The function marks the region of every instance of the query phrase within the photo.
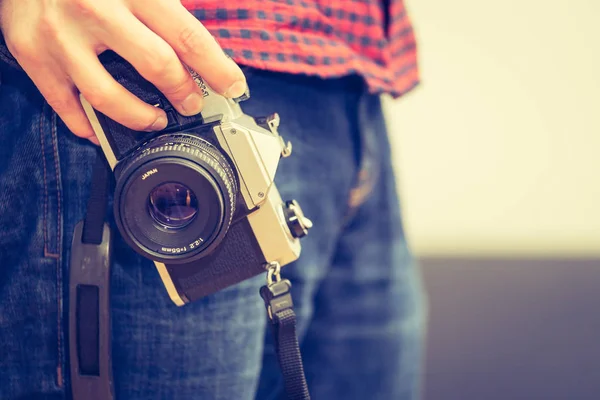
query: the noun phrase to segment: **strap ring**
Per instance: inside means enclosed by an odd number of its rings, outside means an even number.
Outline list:
[[[267,272],[267,285],[271,285],[275,282],[279,282],[281,281],[281,277],[280,273],[281,271],[281,267],[279,263],[275,261],[276,262],[271,262],[266,266]],[[275,280],[272,280],[274,276]]]

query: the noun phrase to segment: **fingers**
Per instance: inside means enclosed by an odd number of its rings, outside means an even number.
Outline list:
[[[104,39],[107,46],[115,51],[130,62],[143,77],[154,84],[169,100],[182,115],[196,115],[202,110],[203,100],[201,89],[195,83],[186,69],[182,64],[172,47],[142,23],[133,14],[129,13],[122,13],[120,19],[107,28],[107,35]]]
[[[143,77],[153,83],[182,115],[193,115],[201,111],[203,94],[192,79],[184,64],[197,71],[215,91],[230,97],[239,97],[246,91],[246,81],[241,69],[225,55],[216,41],[203,25],[182,6],[179,0],[117,1],[107,3],[90,0],[78,0],[71,2],[49,2],[42,14],[23,12],[22,18],[28,17],[31,23],[20,23],[20,27],[32,25],[30,34],[11,33],[4,36],[13,38],[12,42],[21,43],[14,54],[51,106],[74,134],[98,143],[78,97],[79,91],[95,109],[130,129],[152,131],[165,129],[167,121],[164,111],[145,103],[114,80],[98,60],[97,49],[110,48],[129,61]]]
[[[228,97],[238,97],[244,94],[246,87],[246,81],[242,71],[235,63],[225,55],[220,46],[204,26],[177,1],[165,0],[154,0],[151,7],[146,6],[145,2],[137,1],[132,6],[132,11],[135,16],[170,45],[182,61],[201,75],[212,89]]]
[[[63,67],[68,69],[66,74],[60,71],[58,65],[51,60],[35,62],[21,61],[20,63],[49,104],[62,120],[71,132],[80,137],[88,139],[95,144],[99,143],[82,106],[79,99],[79,91],[99,111],[109,116],[116,121],[135,130],[163,130],[167,123],[166,116],[163,111],[144,103],[117,83],[101,65],[95,54],[78,51],[76,60],[68,59]]]
[[[153,131],[165,129],[167,123],[167,117],[163,110],[152,106],[144,102],[128,91],[113,78],[102,65],[94,53],[85,49],[79,49],[73,52],[74,56],[64,60],[64,67],[75,85],[88,102],[97,110],[119,123],[131,129],[139,131]]]
[[[71,132],[80,137],[92,140],[96,139],[94,132],[86,116],[78,96],[77,90],[66,76],[53,68],[55,65],[50,62],[41,62],[37,64],[21,61],[20,64],[38,88],[46,100],[67,126]]]

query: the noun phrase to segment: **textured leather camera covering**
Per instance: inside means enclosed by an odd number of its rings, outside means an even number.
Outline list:
[[[266,262],[246,217],[231,227],[220,246],[212,253],[206,257],[189,264],[175,264],[167,265],[168,270],[179,293],[187,302],[191,302],[264,272]]]

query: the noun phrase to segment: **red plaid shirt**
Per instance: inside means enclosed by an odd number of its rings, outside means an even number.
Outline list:
[[[292,73],[299,73],[324,77],[337,77],[356,73],[364,77],[373,93],[386,92],[398,97],[414,87],[418,82],[418,74],[415,41],[412,28],[402,0],[182,0],[183,4],[200,20],[215,37],[227,53],[238,63],[257,68]]]

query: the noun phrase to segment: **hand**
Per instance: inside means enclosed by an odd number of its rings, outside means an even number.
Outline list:
[[[229,97],[241,96],[246,88],[246,81],[240,68],[224,54],[217,42],[198,20],[185,9],[178,0],[0,0],[0,26],[9,49],[49,103],[74,134],[98,143],[78,98],[78,92],[82,93],[93,107],[123,125],[135,130],[155,131],[163,129],[167,123],[165,112],[143,102],[115,81],[98,60],[97,55],[108,49],[115,51],[134,66],[141,75],[161,90],[179,112],[186,116],[198,114],[203,106],[201,92],[182,63],[186,64],[199,73],[213,89]]]

